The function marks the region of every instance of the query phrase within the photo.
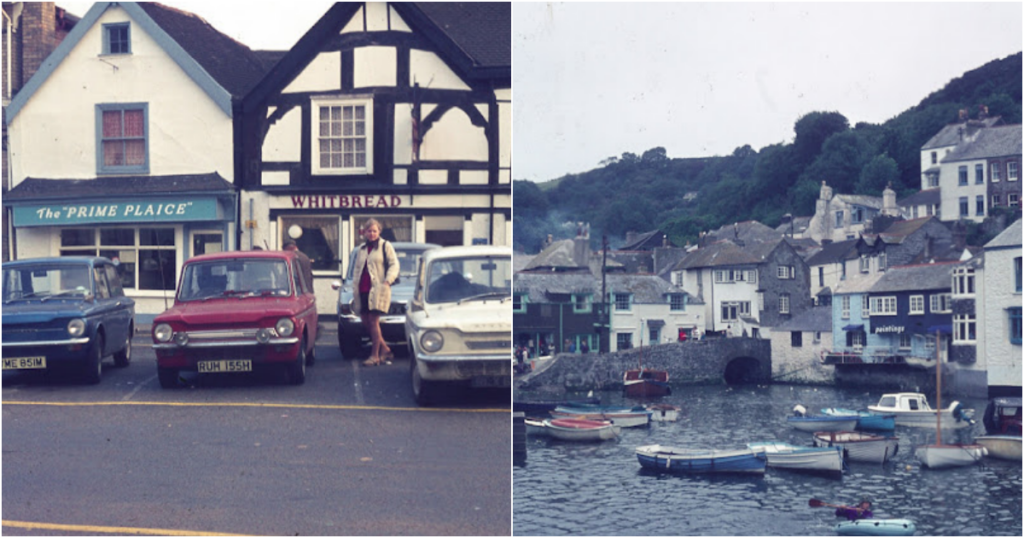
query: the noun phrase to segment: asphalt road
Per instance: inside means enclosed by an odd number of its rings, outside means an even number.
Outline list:
[[[510,395],[508,390],[464,391],[430,409],[415,406],[409,386],[408,360],[400,358],[391,366],[369,367],[342,358],[333,333],[323,333],[318,341],[316,366],[308,367],[306,384],[292,387],[273,375],[214,374],[201,378],[188,377],[180,390],[163,390],[157,382],[154,356],[147,337],[136,337],[132,365],[119,370],[108,357],[100,385],[88,386],[60,376],[43,379],[5,372],[2,393],[2,532],[6,535],[190,534],[297,535],[511,535]]]

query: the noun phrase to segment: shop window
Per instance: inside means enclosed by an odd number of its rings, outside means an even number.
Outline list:
[[[135,103],[131,104],[97,104],[97,174],[131,173],[148,173],[148,105],[144,103]]]
[[[300,251],[310,258],[312,269],[316,271],[328,271],[337,272],[339,268],[339,252],[340,244],[339,219],[335,216],[287,216],[280,219],[281,245],[289,239],[293,240]],[[358,240],[355,245],[362,244]]]
[[[117,263],[117,273],[120,278],[120,288],[132,290],[165,290],[174,291],[176,286],[177,251],[174,228],[84,228],[64,229],[60,231],[61,244],[60,256],[103,256]]]
[[[121,54],[131,54],[130,23],[116,23],[112,24],[103,24],[103,47],[102,54],[108,55]]]
[[[314,100],[312,108],[312,152],[311,167],[313,175],[373,174],[373,113],[372,101],[368,99],[359,100]]]
[[[899,350],[909,350],[912,345],[912,335],[909,333],[901,333],[899,337]]]

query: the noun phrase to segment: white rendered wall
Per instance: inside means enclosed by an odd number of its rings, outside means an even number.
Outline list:
[[[469,117],[463,110],[456,108],[451,108],[424,134],[420,150],[421,161],[438,161],[455,160],[488,162],[488,143],[483,127],[474,126]]]
[[[470,87],[433,52],[413,49],[410,53],[410,84],[414,85],[418,83],[421,87],[435,89],[470,90]]]
[[[282,92],[289,93],[321,91],[341,91],[341,53],[337,51],[321,52]]]
[[[1022,306],[1022,293],[1015,291],[1014,257],[1021,257],[1021,248],[985,250],[984,285],[985,296],[983,310],[978,310],[980,316],[984,316],[983,327],[979,328],[984,331],[984,349],[987,359],[989,385],[1012,386],[1020,386],[1022,378],[1022,347],[1018,344],[1011,344],[1009,340],[1009,316],[1006,308]]]
[[[982,160],[954,162],[942,165],[940,178],[941,196],[940,211],[942,221],[953,221],[961,219],[959,201],[960,197],[967,197],[968,207],[968,215],[963,219],[981,222],[988,213],[990,200],[987,194],[987,187],[990,172],[986,160]],[[985,215],[979,216],[975,215],[976,197],[981,195],[985,201]],[[975,184],[975,167],[979,163],[983,168],[985,181],[981,184]],[[959,186],[959,169],[962,165],[967,167],[967,185]]]
[[[822,352],[832,349],[833,336],[831,332],[822,332],[820,342],[814,343],[813,339],[815,333],[807,331],[802,332],[802,346],[797,348],[792,346],[792,337],[790,331],[771,331],[772,378],[785,383],[834,384],[834,366],[822,364],[820,358]]]
[[[273,162],[297,162],[301,160],[301,142],[302,108],[297,106],[290,110],[281,118],[271,125],[264,140],[262,156],[262,161]],[[270,107],[268,111],[268,117],[275,112],[276,107]]]

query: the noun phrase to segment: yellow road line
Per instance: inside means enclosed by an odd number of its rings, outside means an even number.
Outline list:
[[[47,402],[25,401],[3,401],[1,405],[49,406],[68,407],[105,406],[155,406],[178,407],[243,407],[266,408],[307,409],[338,410],[370,410],[416,412],[445,412],[468,413],[511,413],[510,409],[472,409],[438,408],[398,407],[345,405],[286,404],[270,403],[242,403],[236,402],[214,403],[186,402],[155,402],[133,401],[81,402]]]
[[[99,533],[112,534],[149,535],[182,536],[240,536],[239,534],[219,533],[203,531],[195,531],[149,528],[118,527],[82,525],[73,525],[2,520],[2,527],[19,528],[33,530],[49,530],[86,533],[93,534]]]

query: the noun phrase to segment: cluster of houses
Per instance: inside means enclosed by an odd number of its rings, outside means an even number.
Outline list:
[[[823,180],[814,216],[788,218],[775,229],[751,220],[701,234],[699,244],[674,247],[660,231],[629,235],[622,249],[591,252],[588,228],[582,224],[575,239],[551,242],[536,256],[516,254],[514,341],[538,354],[577,351],[581,341],[603,351],[713,337],[742,337],[771,339],[772,378],[795,382],[832,383],[842,378],[913,375],[942,361],[957,393],[980,397],[1021,394],[1021,244],[1020,199],[1021,125],[1005,125],[982,109],[977,120],[962,116],[922,146],[922,190],[900,201],[890,187],[879,196],[836,194]],[[966,220],[974,221],[992,238],[983,245],[968,245]]]
[[[345,272],[363,222],[372,217],[381,222],[385,239],[451,245],[511,245],[511,6],[507,3],[435,3],[346,2],[333,5],[288,51],[256,51],[216,30],[199,15],[157,3],[99,2],[79,18],[50,2],[3,3],[4,135],[3,159],[4,259],[73,255],[101,255],[117,260],[126,293],[135,299],[140,320],[162,312],[187,257],[224,250],[277,249],[291,239],[312,259],[319,313],[334,314],[337,297],[330,284]]]

